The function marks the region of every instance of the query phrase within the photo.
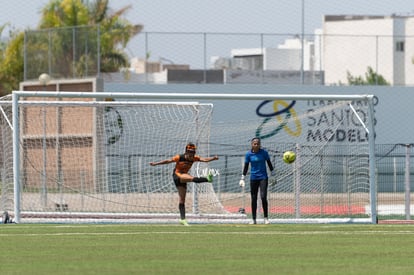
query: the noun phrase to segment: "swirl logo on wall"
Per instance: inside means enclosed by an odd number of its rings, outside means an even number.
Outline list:
[[[106,141],[106,145],[111,145],[117,142],[121,137],[123,133],[123,122],[122,118],[120,114],[115,108],[111,107],[105,107],[104,121],[105,133]]]
[[[263,139],[268,138],[274,136],[282,130],[291,136],[295,136],[296,137],[300,135],[302,131],[302,127],[299,119],[296,112],[293,108],[296,102],[295,99],[289,103],[285,101],[281,100],[277,100],[273,101],[273,106],[273,112],[267,113],[262,112],[261,109],[266,105],[272,102],[271,100],[267,100],[260,103],[256,109],[257,116],[264,117],[264,121],[260,124],[256,130],[256,136]],[[263,133],[265,125],[273,119],[275,117],[278,123],[277,127],[271,131],[267,133]],[[295,129],[289,128],[288,123],[292,117],[295,125]],[[279,111],[279,106],[283,107]]]

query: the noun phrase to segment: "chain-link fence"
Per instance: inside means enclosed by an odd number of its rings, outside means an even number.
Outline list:
[[[39,75],[46,72],[52,77],[56,79],[63,78],[80,78],[84,77],[97,76],[100,71],[100,41],[99,27],[81,27],[59,28],[43,30],[29,31],[25,32],[24,55],[24,80],[37,79]]]
[[[158,32],[142,32],[129,43],[133,47],[129,57],[131,62],[130,68],[124,68],[130,79],[139,82],[157,82],[157,77],[148,77],[148,74],[161,73],[167,69],[171,70],[169,82],[232,83],[299,84],[326,85],[340,85],[349,84],[350,78],[364,78],[370,67],[376,79],[370,79],[370,84],[377,85],[385,84],[378,81],[381,75],[389,85],[414,85],[414,64],[410,61],[414,54],[410,50],[414,44],[414,38],[410,36],[319,34],[301,36],[291,33],[280,34],[250,33],[218,33]],[[100,76],[102,63],[101,56],[102,51],[100,43],[101,37],[109,34],[100,32],[100,27],[84,27],[62,28],[44,30],[26,31],[24,52],[25,60],[25,80],[37,79],[40,74],[46,72],[54,78],[78,78]],[[193,80],[185,76],[184,70],[201,73],[199,79]],[[207,79],[211,71],[217,71],[221,75],[214,80]],[[127,56],[129,47],[124,49]],[[177,70],[182,73],[173,75]],[[140,75],[147,75],[147,77],[136,77]]]
[[[414,156],[412,148],[414,144],[382,144],[376,146],[377,188],[377,210],[379,217],[396,218],[400,218],[402,217],[408,220],[412,219],[413,212],[412,205],[413,198],[411,192],[414,188],[413,173],[413,166]]]

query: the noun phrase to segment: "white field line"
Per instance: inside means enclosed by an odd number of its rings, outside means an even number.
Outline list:
[[[377,230],[357,231],[330,230],[328,231],[300,231],[294,232],[272,231],[263,231],[247,232],[243,231],[237,232],[238,231],[230,232],[223,232],[187,231],[180,232],[174,231],[129,232],[95,232],[91,233],[85,232],[72,232],[50,233],[0,233],[0,237],[23,236],[93,236],[110,236],[133,235],[172,235],[181,234],[186,235],[190,234],[197,235],[299,235],[297,236],[306,235],[414,235],[414,231],[403,230],[399,231],[389,231]]]

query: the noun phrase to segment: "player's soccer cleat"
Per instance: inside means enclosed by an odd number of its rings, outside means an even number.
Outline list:
[[[182,220],[180,220],[180,224],[185,226],[189,226],[188,222],[184,219]]]
[[[270,224],[270,222],[268,218],[264,218],[264,224]]]
[[[207,176],[207,178],[208,182],[212,182],[213,180],[213,176],[211,172],[209,172]]]
[[[256,220],[254,219],[248,223],[251,225],[253,225],[257,224]]]

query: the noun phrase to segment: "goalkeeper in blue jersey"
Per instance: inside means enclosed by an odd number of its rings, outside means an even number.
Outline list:
[[[251,204],[252,216],[252,220],[251,224],[256,224],[257,201],[259,189],[260,189],[260,195],[262,203],[264,222],[265,224],[269,224],[268,213],[268,203],[267,199],[268,179],[266,164],[269,168],[271,172],[272,176],[274,176],[275,172],[269,156],[269,154],[266,150],[261,148],[261,139],[256,137],[251,140],[251,149],[245,154],[245,158],[244,165],[240,182],[240,186],[243,187],[245,184],[245,177],[247,174],[250,163],[251,167],[250,172]]]

